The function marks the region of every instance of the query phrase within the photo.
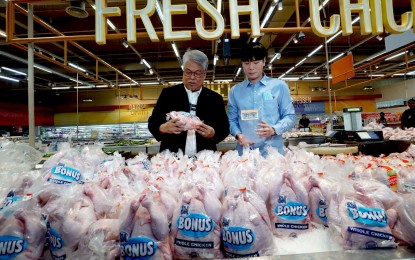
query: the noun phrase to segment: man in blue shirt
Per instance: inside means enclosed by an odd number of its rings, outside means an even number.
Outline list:
[[[244,147],[248,147],[252,149],[260,148],[259,149],[264,158],[267,154],[265,147],[270,146],[275,148],[283,155],[284,155],[282,134],[295,126],[296,120],[295,112],[287,83],[281,80],[268,77],[264,74],[264,67],[266,64],[267,51],[261,43],[249,43],[242,53],[241,60],[246,79],[242,82],[234,86],[230,91],[228,98],[228,115],[230,126],[230,133],[238,140],[237,149],[241,156]]]

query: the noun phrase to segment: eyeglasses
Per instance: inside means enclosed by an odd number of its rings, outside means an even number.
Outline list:
[[[185,76],[190,78],[192,75],[197,78],[201,78],[205,73],[204,71],[195,71],[185,70],[184,73]]]

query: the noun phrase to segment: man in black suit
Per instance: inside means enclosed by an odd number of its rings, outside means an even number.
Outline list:
[[[163,88],[148,122],[148,128],[157,141],[161,141],[160,148],[160,152],[167,149],[173,152],[178,152],[180,148],[185,154],[191,156],[202,150],[216,150],[216,144],[220,142],[229,135],[229,124],[222,96],[215,92],[203,86],[208,66],[208,58],[204,53],[198,50],[188,50],[183,57],[183,84],[176,85],[171,87]],[[166,114],[173,111],[184,111],[196,115],[203,123],[194,130],[185,131],[183,123],[176,119],[171,119],[167,121]]]

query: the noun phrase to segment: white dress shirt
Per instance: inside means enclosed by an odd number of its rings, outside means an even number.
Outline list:
[[[197,152],[196,143],[196,139],[195,130],[188,130],[187,135],[185,150],[185,154],[189,156],[194,156]],[[195,110],[199,95],[200,95],[202,88],[200,90],[192,92],[193,91],[189,90],[185,87],[191,107],[194,107],[194,109],[190,109],[190,114],[195,115],[196,115],[196,110]]]

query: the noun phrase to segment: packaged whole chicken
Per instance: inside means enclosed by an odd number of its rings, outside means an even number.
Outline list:
[[[389,224],[392,229],[393,234],[400,243],[405,245],[414,246],[415,244],[415,194],[413,193],[411,194],[405,194],[404,199],[397,205],[388,210],[387,213],[390,220]]]
[[[344,182],[339,196],[334,196],[330,202],[328,213],[329,222],[329,226],[345,249],[363,249],[386,248],[393,248],[397,246],[394,240],[391,228],[389,226],[389,220],[383,203],[369,194],[364,185],[356,181],[352,182]]]
[[[308,193],[302,183],[294,179],[291,173],[286,172],[282,174],[277,173],[274,181],[270,183],[270,197],[269,214],[271,222],[274,227],[273,232],[277,237],[297,237],[298,234],[308,231],[309,227],[309,218]]]
[[[222,258],[223,255],[220,249],[221,237],[220,231],[221,209],[222,205],[213,191],[203,186],[203,184],[196,184],[191,188],[184,192],[178,202],[178,207],[173,215],[171,237],[173,256],[176,259],[188,259],[196,257],[203,258]]]
[[[188,112],[180,111],[173,111],[169,113],[168,113],[166,117],[166,121],[167,120],[178,118],[180,121],[180,122],[184,124],[184,129],[187,130],[195,130],[197,127],[198,126],[202,124],[202,121],[197,116],[192,114]]]
[[[166,211],[160,199],[159,195],[155,192],[146,192],[137,200],[133,200],[131,203],[127,213],[121,222],[120,229],[120,239],[121,257],[124,259],[172,259],[172,255],[170,247],[169,226]]]
[[[34,199],[27,198],[27,201],[20,200],[12,205],[4,206],[0,210],[0,259],[14,259],[18,260],[29,259],[33,260],[41,258],[46,240],[46,225],[40,209],[36,204]]]
[[[229,189],[228,193],[224,200],[222,211],[222,238],[225,257],[232,258],[263,256],[276,255],[276,250],[274,247],[272,229],[267,211],[265,202],[259,196],[253,192],[245,189],[230,191]]]

